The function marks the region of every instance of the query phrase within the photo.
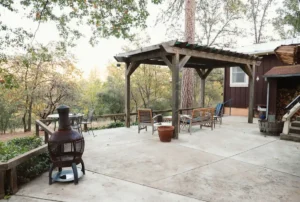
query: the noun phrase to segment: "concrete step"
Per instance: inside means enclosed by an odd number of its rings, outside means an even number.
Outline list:
[[[296,119],[296,121],[300,121],[300,116],[297,116]]]
[[[298,127],[290,127],[289,133],[293,133],[298,134],[300,135],[300,128]]]
[[[300,121],[293,121],[291,124],[292,127],[300,127]]]
[[[281,140],[287,140],[291,141],[300,142],[300,135],[299,134],[289,133],[288,135],[284,134],[281,134],[280,137]]]

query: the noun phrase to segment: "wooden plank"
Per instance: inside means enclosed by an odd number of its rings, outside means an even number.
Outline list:
[[[49,127],[39,120],[36,120],[36,124],[38,125],[45,131],[49,134],[51,135],[55,132],[53,130],[49,128]]]
[[[256,63],[254,62],[252,66],[252,78],[249,78],[249,101],[248,118],[248,123],[253,123],[253,115],[254,101],[255,85],[255,67]]]
[[[47,144],[49,140],[49,135],[45,130],[44,132],[44,142]]]
[[[200,79],[200,90],[201,88],[200,93],[200,107],[204,107],[205,105],[205,79],[204,77]]]
[[[6,171],[2,170],[0,170],[0,199],[3,199],[5,195],[5,175]]]
[[[247,65],[240,65],[240,68],[250,77],[248,78],[252,78],[252,71],[250,65],[249,64]]]
[[[130,63],[130,64],[127,69],[126,72],[127,75],[129,76],[133,75],[131,74],[134,73],[134,72],[138,67],[140,64],[140,62],[134,62]]]
[[[172,72],[172,101],[173,99],[172,108],[172,124],[174,127],[174,133],[173,138],[178,139],[179,127],[179,119],[178,115],[179,109],[179,100],[180,90],[179,71],[179,54],[175,54],[172,58],[172,63],[174,68]]]
[[[165,64],[166,65],[171,69],[169,70],[173,71],[174,68],[173,65],[165,55],[161,55],[161,57],[163,61]]]
[[[36,125],[36,137],[39,137],[39,125],[38,124],[34,124]]]
[[[182,69],[186,64],[191,57],[192,56],[184,56],[180,61],[178,67],[179,65],[179,70],[183,70]]]
[[[162,55],[166,55],[167,53],[163,50],[155,50],[157,51],[148,52],[136,55],[134,55],[128,58],[128,62],[138,62],[149,59],[158,58],[162,56]]]
[[[48,151],[48,145],[46,144],[39,147],[27,152],[7,161],[7,169],[11,169],[17,166],[25,161],[26,161],[32,157],[36,156],[42,153],[44,153]]]
[[[205,80],[207,77],[213,69],[212,67],[211,69],[207,69],[204,74],[203,76]]]
[[[204,74],[202,69],[195,69],[197,73],[201,79],[204,78]]]
[[[125,120],[125,124],[127,128],[130,128],[130,74],[127,74],[126,72],[129,66],[129,63],[126,63],[125,80],[125,113],[126,115]]]
[[[8,182],[9,184],[10,190],[13,194],[17,193],[18,189],[17,178],[17,174],[16,167],[14,167],[10,169],[6,172],[8,181],[10,182]]]
[[[163,45],[163,47],[167,53],[177,53],[183,55],[188,55],[193,57],[202,58],[218,61],[222,61],[231,62],[242,64],[251,64],[257,61],[254,59],[248,59],[237,57],[236,57],[225,55],[214,53],[207,52],[194,50],[187,49],[183,49],[176,47],[172,47],[165,45]]]

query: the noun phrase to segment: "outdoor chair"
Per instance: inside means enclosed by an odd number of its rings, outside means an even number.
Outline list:
[[[201,130],[202,128],[202,126],[206,126],[211,127],[211,130],[213,130],[214,120],[213,115],[214,117],[214,108],[196,108],[198,109],[193,109],[191,117],[190,115],[182,115],[180,116],[180,120],[181,124],[180,125],[179,130],[184,127],[188,127],[188,130],[191,136],[192,131],[191,130],[193,125],[199,125]]]
[[[84,126],[84,131],[85,131],[89,132],[87,133],[90,134],[90,130],[95,138],[95,135],[93,131],[92,125],[94,110],[92,110],[88,112],[88,114],[87,118],[83,119],[83,121],[81,123],[81,127],[82,125]],[[81,132],[82,130],[82,126],[81,128]]]
[[[215,115],[213,116],[214,120],[214,126],[215,128],[215,124],[218,122],[219,122],[221,126],[222,122],[223,112],[223,105],[225,104],[221,103],[218,103],[215,109]]]
[[[80,134],[82,134],[82,130],[81,125],[83,119],[83,115],[79,114],[76,116],[77,117],[71,119],[71,126],[73,130],[77,130]]]
[[[158,117],[161,117],[162,119],[162,115],[160,114],[156,115],[152,117],[152,110],[150,109],[138,109],[138,132],[139,134],[141,130],[145,129],[147,132],[147,126],[153,127],[152,128],[152,135],[157,130],[156,126],[159,125],[161,124],[156,121]]]

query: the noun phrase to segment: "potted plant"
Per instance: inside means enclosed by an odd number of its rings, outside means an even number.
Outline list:
[[[174,126],[160,126],[158,127],[158,131],[159,137],[161,142],[170,142],[172,138],[174,130]]]

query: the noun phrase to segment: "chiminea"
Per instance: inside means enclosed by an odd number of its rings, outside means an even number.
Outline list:
[[[48,143],[48,147],[49,153],[52,163],[50,167],[49,174],[49,184],[51,185],[53,181],[52,176],[52,172],[54,168],[58,167],[60,173],[63,167],[72,167],[73,172],[74,176],[74,183],[77,184],[78,182],[78,174],[76,165],[81,163],[82,169],[83,174],[85,174],[84,161],[83,163],[82,156],[84,149],[85,143],[82,135],[76,131],[71,129],[69,117],[69,107],[64,105],[60,105],[57,109],[59,116],[59,126],[58,130],[51,136]]]

